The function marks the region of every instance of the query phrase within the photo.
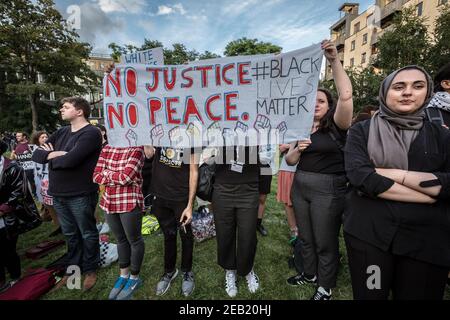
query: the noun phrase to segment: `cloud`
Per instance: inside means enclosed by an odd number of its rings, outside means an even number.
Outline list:
[[[80,29],[75,30],[80,37],[81,41],[89,43],[93,48],[93,52],[106,53],[110,51],[107,47],[110,42],[118,42],[123,36],[127,36],[121,32],[126,24],[125,23],[125,19],[111,16],[104,12],[96,2],[85,2],[79,5],[81,14]],[[60,11],[63,16],[67,18],[67,13],[61,7]]]
[[[186,15],[186,11],[181,3],[178,3],[172,6],[164,5],[162,5],[158,6],[158,13],[157,11],[156,15],[168,15],[178,13],[182,15]]]
[[[146,5],[145,0],[98,0],[98,4],[103,12],[109,13],[110,12],[126,12],[135,14],[141,12]]]

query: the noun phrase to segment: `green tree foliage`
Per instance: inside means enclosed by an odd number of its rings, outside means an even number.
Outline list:
[[[227,56],[252,55],[260,54],[277,53],[282,51],[282,47],[273,44],[269,42],[262,42],[255,39],[248,39],[244,37],[240,39],[232,41],[225,47],[224,55]]]
[[[111,56],[115,61],[119,61],[121,55],[130,53],[159,47],[163,47],[164,61],[166,65],[176,65],[183,64],[187,62],[191,61],[215,58],[219,58],[220,56],[216,54],[206,51],[204,53],[200,53],[195,50],[189,50],[184,44],[178,43],[173,44],[171,49],[169,48],[165,48],[161,42],[157,40],[144,39],[144,42],[142,46],[138,47],[130,45],[119,45],[115,43],[110,43],[108,47],[112,50]]]
[[[427,58],[430,45],[430,41],[425,23],[426,19],[416,15],[414,7],[405,9],[394,17],[393,23],[389,30],[384,33],[380,38],[378,43],[379,53],[373,62],[375,66],[383,70],[383,74],[388,74],[404,66],[418,64],[426,67],[428,63]]]
[[[450,3],[444,7],[442,7],[440,16],[438,18],[435,23],[435,29],[433,35],[433,43],[430,49],[429,56],[429,64],[428,64],[430,72],[434,75],[443,65],[450,62]]]
[[[0,2],[0,54],[2,58],[0,65],[1,82],[0,87],[0,110],[3,122],[8,125],[2,129],[16,129],[20,128],[34,131],[44,126],[39,120],[39,115],[46,119],[55,114],[56,103],[52,107],[44,103],[43,98],[53,92],[57,100],[63,96],[86,93],[98,87],[99,80],[86,63],[91,49],[88,44],[78,42],[78,35],[69,29],[61,15],[56,9],[52,0],[13,0]],[[32,124],[31,128],[18,123],[17,114],[24,116],[27,122]],[[11,113],[11,105],[20,110]],[[24,110],[27,106],[31,112]]]

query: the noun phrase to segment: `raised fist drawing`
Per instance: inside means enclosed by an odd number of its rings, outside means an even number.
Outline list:
[[[137,141],[138,137],[137,133],[130,129],[129,129],[126,134],[125,136],[128,141],[130,147],[137,146]]]
[[[278,130],[280,144],[283,144],[285,139],[285,134],[287,131],[287,125],[285,121],[281,121],[277,127],[277,131]]]
[[[216,147],[221,145],[222,139],[222,129],[219,123],[220,122],[213,122],[207,129],[207,134],[208,146],[211,147]]]
[[[172,147],[176,147],[180,146],[183,141],[182,132],[181,128],[178,126],[169,131],[169,136],[170,142]]]
[[[164,132],[163,128],[161,124],[155,126],[151,129],[150,134],[153,146],[159,146],[161,138],[164,136]]]

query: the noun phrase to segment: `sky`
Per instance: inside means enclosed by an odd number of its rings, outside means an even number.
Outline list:
[[[79,26],[77,30],[81,40],[91,44],[95,53],[107,54],[112,51],[107,47],[109,43],[141,45],[145,38],[162,42],[165,47],[170,47],[174,43],[182,43],[189,49],[194,49],[200,52],[207,51],[222,55],[227,43],[243,37],[254,38],[281,46],[285,52],[305,47],[330,37],[329,27],[341,17],[338,8],[346,1],[334,0],[208,0],[54,0],[57,8],[65,18],[79,14]],[[374,0],[360,0],[360,14],[376,1]]]

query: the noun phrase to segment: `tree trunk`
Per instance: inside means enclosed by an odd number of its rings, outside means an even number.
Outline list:
[[[38,127],[38,116],[36,100],[36,96],[35,94],[31,94],[28,96],[31,108],[32,114],[32,129],[33,133],[37,131]]]

